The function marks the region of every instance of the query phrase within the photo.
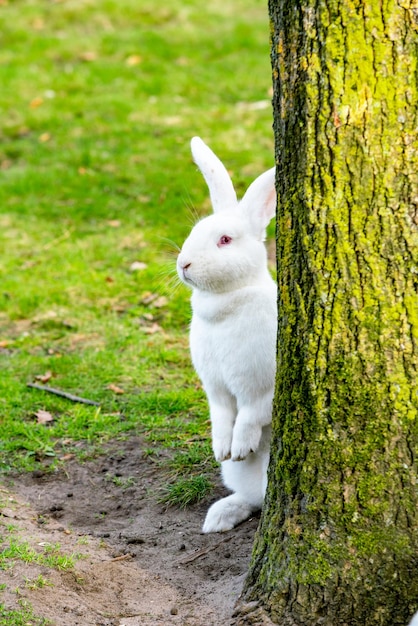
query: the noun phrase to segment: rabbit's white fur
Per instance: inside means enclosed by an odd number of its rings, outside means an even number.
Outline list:
[[[418,613],[415,613],[410,623],[409,622],[409,626],[418,626]]]
[[[177,271],[182,281],[192,288],[192,319],[190,333],[190,346],[193,364],[203,384],[209,403],[212,431],[213,448],[216,459],[222,463],[223,482],[234,493],[212,505],[207,514],[203,529],[205,533],[229,530],[261,508],[265,492],[269,457],[270,427],[275,374],[275,353],[277,322],[277,290],[268,270],[266,250],[264,244],[265,230],[275,211],[275,167],[264,173],[252,183],[239,203],[230,178],[222,163],[200,138],[194,137],[191,143],[193,156],[209,187],[214,214],[198,222],[185,242],[177,259]]]

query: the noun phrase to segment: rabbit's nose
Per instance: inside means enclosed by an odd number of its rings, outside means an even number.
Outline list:
[[[187,258],[180,256],[179,256],[177,261],[177,265],[179,276],[180,274],[183,279],[187,280],[187,270],[191,267],[191,263]]]
[[[189,276],[187,272],[187,270],[191,267],[191,263],[189,262],[182,264],[182,273],[185,280],[188,280]]]
[[[188,259],[181,255],[181,256],[178,257],[178,265],[182,271],[187,270],[191,265],[191,263]]]

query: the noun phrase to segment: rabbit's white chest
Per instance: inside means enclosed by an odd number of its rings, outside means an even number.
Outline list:
[[[237,377],[237,361],[236,347],[231,339],[230,330],[225,322],[219,322],[215,325],[209,324],[195,315],[191,326],[190,337],[190,347],[193,364],[203,384],[206,393],[210,395],[224,394],[226,392],[237,399],[237,389],[233,382]]]
[[[232,344],[229,327],[227,322],[220,320],[215,323],[208,324],[206,320],[196,315],[193,318],[190,331],[190,344],[192,359],[195,367],[199,375],[203,380],[207,378],[207,371],[211,371],[211,376],[217,378],[222,376],[222,371],[230,358],[234,348]]]
[[[192,297],[193,315],[190,333],[190,345],[193,364],[206,390],[224,390],[234,396],[238,403],[247,398],[260,393],[260,389],[273,386],[275,371],[275,342],[277,322],[275,294],[275,285],[272,289],[252,291],[245,290],[234,299],[230,295],[216,298]]]

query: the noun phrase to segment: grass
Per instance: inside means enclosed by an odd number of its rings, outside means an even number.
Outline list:
[[[196,432],[208,436],[204,398],[190,365],[187,346],[188,292],[173,285],[174,243],[180,245],[190,227],[192,215],[209,211],[205,184],[190,161],[189,138],[200,133],[218,151],[234,175],[238,190],[242,192],[254,176],[272,164],[272,140],[269,98],[268,20],[265,4],[239,0],[229,7],[218,0],[212,0],[203,8],[196,0],[186,4],[171,0],[160,8],[149,2],[84,0],[43,3],[33,0],[18,0],[1,5],[0,94],[1,123],[0,130],[0,246],[3,252],[0,262],[0,418],[1,422],[0,469],[28,470],[47,461],[53,466],[80,440],[93,450],[110,439],[138,430],[160,446],[179,447]],[[51,372],[50,384],[100,402],[100,410],[79,405],[27,388],[25,383]],[[47,427],[34,418],[39,409],[49,411],[54,419]],[[119,386],[125,393],[117,396],[111,387]],[[138,261],[142,270],[129,270]]]
[[[200,134],[221,157],[232,174],[239,195],[259,173],[272,166],[273,154],[270,101],[269,25],[266,3],[256,0],[167,1],[162,5],[149,0],[12,0],[0,2],[0,305],[0,473],[57,468],[72,453],[82,460],[101,453],[106,443],[140,433],[147,454],[169,449],[169,503],[182,505],[208,492],[215,465],[210,451],[208,413],[204,395],[191,366],[188,352],[189,292],[178,286],[174,276],[176,246],[181,245],[195,218],[210,211],[205,183],[190,159],[189,139]],[[99,402],[101,407],[83,406],[26,386],[38,378],[48,379],[48,384]],[[40,410],[50,413],[51,420],[40,424],[37,417]],[[179,480],[187,471],[188,481]]]
[[[82,558],[82,554],[73,554],[69,555],[62,551],[60,544],[38,544],[36,550],[28,541],[19,539],[19,531],[14,525],[1,523],[0,528],[0,571],[12,570],[16,562],[20,561],[26,564],[64,571],[73,569],[77,559]],[[18,586],[13,589],[13,593],[17,596],[16,602],[19,608],[10,608],[0,600],[0,625],[11,626],[30,625],[45,626],[51,622],[35,615],[29,602],[22,597],[20,588]],[[43,574],[39,574],[35,577],[31,578],[24,577],[24,587],[30,591],[53,585]],[[0,593],[6,590],[7,584],[3,582],[0,586]],[[5,502],[0,502],[2,506]]]
[[[78,555],[67,555],[62,552],[59,544],[48,544],[43,547],[42,551],[35,550],[27,541],[22,541],[11,531],[5,540],[1,539],[0,566],[0,570],[4,570],[10,568],[17,559],[26,563],[31,563],[61,570],[72,569],[76,560],[81,557]]]
[[[31,579],[27,578],[25,580],[25,587],[31,590],[40,589],[41,589],[47,586],[53,586],[53,582],[52,584],[46,577],[41,574],[40,574],[35,578]]]
[[[177,506],[181,508],[185,508],[204,499],[211,491],[214,486],[206,474],[198,474],[186,477],[179,477],[176,481],[166,484],[160,491],[159,501],[170,506]]]
[[[21,600],[19,603],[21,607],[20,609],[9,609],[0,601],[0,626],[47,626],[51,624],[49,620],[35,616],[32,607],[25,601]]]

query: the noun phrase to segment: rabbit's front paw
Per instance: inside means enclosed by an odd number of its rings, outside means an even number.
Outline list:
[[[231,458],[231,437],[226,437],[222,438],[218,437],[213,439],[213,443],[212,445],[215,457],[218,462],[221,462]]]
[[[262,427],[252,424],[250,425],[246,424],[242,425],[236,424],[233,432],[233,436],[231,448],[231,457],[232,461],[239,461],[243,460],[252,452],[256,452],[260,442],[262,431]]]

